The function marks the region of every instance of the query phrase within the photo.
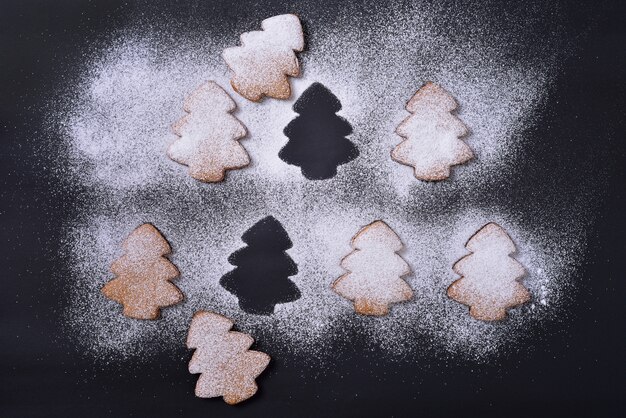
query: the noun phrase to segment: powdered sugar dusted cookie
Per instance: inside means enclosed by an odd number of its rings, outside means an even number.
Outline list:
[[[284,14],[265,19],[262,23],[262,31],[245,32],[241,36],[241,46],[225,49],[222,56],[233,73],[231,84],[234,90],[244,97],[252,101],[260,101],[264,95],[278,99],[289,99],[291,92],[288,76],[297,76],[301,73],[298,59],[294,51],[301,52],[304,47],[304,37],[299,18],[292,14]]]
[[[457,103],[451,95],[435,83],[428,82],[420,88],[408,102],[406,108],[411,114],[396,128],[396,133],[406,139],[393,149],[391,156],[397,162],[414,167],[414,174],[417,179],[429,181],[443,180],[449,177],[451,166],[461,164],[471,159],[473,154],[470,148],[460,137],[465,136],[468,131],[465,125],[455,116],[451,112],[457,108]]]
[[[236,108],[236,104],[226,92],[212,80],[203,84],[190,95],[184,102],[184,109],[188,114],[182,118],[173,125],[173,132],[180,137],[168,147],[168,155],[172,160],[188,166],[191,177],[204,182],[219,182],[224,179],[226,170],[238,169],[247,166],[250,161],[249,155],[238,140],[246,136],[246,128],[232,113]]]
[[[179,272],[175,265],[165,257],[172,252],[169,244],[157,229],[152,225],[146,223],[135,229],[126,239],[123,243],[124,254],[112,264],[111,270],[116,277],[103,287],[102,291],[106,297],[122,304],[124,315],[137,319],[157,319],[160,314],[160,308],[176,304],[183,300],[183,293],[170,281],[179,276]]]
[[[249,350],[254,341],[252,337],[243,333],[230,331],[233,325],[233,321],[221,315],[206,311],[199,311],[193,317],[187,339],[187,347],[196,349],[189,363],[189,372],[193,374],[201,373],[198,379],[195,389],[196,396],[203,398],[222,397],[227,404],[236,404],[253,396],[257,392],[256,377],[269,365],[270,357],[266,354],[261,352]]]
[[[464,257],[454,264],[453,270],[462,277],[451,284],[447,291],[449,297],[470,307],[470,315],[477,319],[487,321],[501,320],[505,318],[507,309],[523,304],[531,298],[528,291],[519,281],[525,274],[525,269],[520,263],[510,256],[516,251],[515,245],[504,229],[495,223],[489,223],[483,227],[470,238],[465,247],[472,253]]]
[[[384,221],[378,220],[362,228],[353,238],[351,243],[354,250],[341,261],[341,266],[349,271],[336,280],[331,286],[333,290],[341,296],[354,302],[354,308],[357,313],[365,315],[385,315],[389,313],[389,304],[408,300],[412,297],[413,292],[409,285],[401,278],[411,273],[407,263],[396,253],[403,248],[402,243],[397,235]]]

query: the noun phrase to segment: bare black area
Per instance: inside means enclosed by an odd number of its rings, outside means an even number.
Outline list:
[[[352,133],[352,126],[343,118],[335,114],[341,109],[341,104],[337,97],[321,83],[315,82],[305,90],[293,106],[294,111],[301,115],[291,121],[284,130],[284,134],[289,138],[289,142],[279,151],[279,157],[289,164],[299,166],[306,179],[315,180],[329,179],[337,175],[337,166],[353,161],[359,154],[357,147],[345,137]]]
[[[240,249],[231,254],[228,259],[229,263],[238,267],[222,276],[220,283],[224,288],[238,297],[241,309],[249,314],[268,315],[273,313],[276,304],[292,302],[300,298],[300,291],[288,277],[298,273],[297,266],[285,251],[293,246],[288,235],[280,223],[271,215],[258,222],[242,235],[242,239],[248,246]]]

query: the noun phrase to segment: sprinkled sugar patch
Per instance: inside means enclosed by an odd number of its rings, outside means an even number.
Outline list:
[[[247,315],[240,310],[237,299],[218,284],[219,278],[233,267],[227,263],[227,256],[242,244],[230,236],[240,236],[250,225],[223,221],[219,213],[190,218],[184,226],[172,219],[167,210],[141,213],[140,209],[121,221],[116,217],[99,217],[88,220],[86,225],[77,229],[75,252],[83,255],[76,267],[79,278],[71,312],[73,325],[88,335],[88,342],[96,352],[128,355],[177,343],[186,328],[189,318],[196,310],[209,308],[235,319],[241,329],[280,349],[322,353],[325,339],[338,337],[353,325],[363,329],[371,339],[399,356],[415,350],[435,349],[463,355],[480,356],[491,354],[514,339],[517,332],[528,332],[529,328],[551,314],[561,302],[570,283],[568,273],[578,247],[561,247],[559,253],[549,248],[550,236],[537,237],[516,225],[508,217],[491,212],[459,213],[427,219],[408,214],[398,215],[382,207],[373,207],[361,211],[339,204],[324,210],[324,205],[310,209],[283,209],[278,205],[263,209],[280,219],[295,245],[288,252],[300,268],[298,275],[292,277],[303,296],[293,303],[277,305],[273,316]],[[186,296],[186,303],[163,311],[163,320],[149,323],[125,320],[113,302],[100,299],[98,288],[108,275],[108,262],[119,250],[117,239],[145,217],[159,224],[176,250],[171,258],[183,273],[177,284]],[[519,249],[517,258],[530,272],[522,281],[532,294],[532,302],[510,312],[508,321],[496,324],[486,324],[469,317],[466,307],[447,298],[445,289],[456,277],[451,268],[452,264],[467,253],[464,245],[477,228],[494,219],[507,227]],[[387,317],[374,320],[354,314],[352,304],[329,290],[331,282],[344,273],[338,262],[351,248],[349,244],[355,230],[380,213],[402,238],[405,248],[401,253],[414,272],[405,279],[414,290],[414,300],[395,306]],[[419,335],[431,338],[431,347],[423,347]],[[146,346],[158,336],[159,347]]]
[[[293,91],[291,100],[265,100],[257,105],[238,96],[229,88],[229,72],[219,55],[237,35],[215,37],[210,45],[188,44],[181,49],[162,44],[159,33],[143,38],[126,38],[102,53],[75,92],[76,100],[58,116],[71,152],[65,163],[70,169],[67,183],[83,185],[90,191],[67,235],[75,283],[66,314],[70,331],[96,357],[136,356],[180,345],[195,310],[210,309],[234,319],[238,327],[277,352],[283,350],[323,357],[325,342],[350,335],[346,330],[358,330],[393,355],[416,355],[425,350],[481,359],[497,354],[546,319],[554,317],[571,283],[571,273],[584,246],[580,228],[568,227],[585,214],[571,210],[559,223],[546,219],[541,227],[527,223],[503,204],[498,208],[480,207],[481,193],[496,193],[480,187],[488,180],[510,176],[525,144],[514,134],[536,115],[553,69],[549,64],[509,62],[504,58],[506,46],[488,39],[475,46],[472,40],[443,37],[424,16],[430,11],[417,8],[400,20],[382,19],[371,27],[309,28],[308,50],[301,55],[303,74],[291,80]],[[182,102],[194,89],[210,79],[218,83],[238,103],[235,115],[250,131],[244,143],[252,161],[249,167],[231,172],[223,184],[201,184],[188,176],[185,168],[168,159],[165,150],[176,138],[170,126],[183,115]],[[511,235],[519,251],[516,257],[529,273],[522,281],[532,295],[531,303],[511,311],[508,321],[489,325],[470,318],[465,307],[447,298],[446,287],[457,278],[450,267],[468,251],[463,247],[472,234],[489,221],[499,222]],[[457,114],[472,131],[465,139],[476,155],[474,161],[456,168],[451,179],[435,185],[415,180],[411,169],[391,161],[390,151],[401,139],[393,131],[407,115],[404,104],[426,80],[434,80],[455,96],[460,106]],[[187,300],[166,310],[161,321],[129,321],[120,314],[114,303],[102,297],[99,288],[110,278],[109,263],[120,255],[121,240],[143,221],[155,224],[174,248],[171,259],[183,273],[177,283]],[[350,241],[356,231],[378,218],[390,224],[405,246],[401,254],[414,272],[405,278],[414,291],[414,300],[395,306],[388,317],[374,319],[355,315],[351,304],[330,290],[330,284],[344,272],[338,263],[351,250]],[[220,277],[232,268],[226,258],[242,244],[240,237],[251,225],[270,214],[282,223],[294,244],[288,253],[298,265],[299,273],[292,277],[303,296],[293,303],[278,305],[273,316],[246,315],[238,307],[236,298],[218,285]],[[300,170],[281,161],[277,155],[287,140],[282,130],[296,115],[291,109],[296,98],[316,80],[329,88],[342,102],[340,114],[354,126],[350,139],[359,149],[360,156],[330,180],[311,182],[302,177]]]

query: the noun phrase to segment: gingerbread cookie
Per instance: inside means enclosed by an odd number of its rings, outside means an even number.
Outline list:
[[[449,297],[470,307],[470,315],[477,319],[485,321],[493,321],[505,319],[508,309],[521,305],[531,299],[528,290],[518,281],[526,274],[523,266],[511,256],[516,250],[515,245],[504,229],[495,223],[489,223],[483,227],[470,238],[465,247],[472,253],[462,258],[454,264],[453,270],[462,277],[451,284],[448,288],[447,293]]]
[[[258,390],[255,380],[258,375],[263,372],[269,363],[270,358],[266,353],[249,350],[254,341],[252,337],[243,333],[230,331],[234,323],[229,319],[216,313],[205,311],[199,311],[193,316],[187,339],[187,348],[196,349],[189,363],[189,372],[193,374],[200,374],[195,389],[195,395],[202,398],[222,397],[227,404],[236,404],[253,396]]]
[[[291,88],[289,83],[288,76],[298,76],[300,72],[300,66],[295,52],[301,52],[304,47],[304,37],[299,18],[292,14],[284,14],[265,19],[262,23],[262,31],[245,32],[241,36],[241,46],[225,49],[222,56],[233,73],[231,84],[234,90],[247,99],[256,102],[266,96],[278,99],[288,99],[291,94]]]
[[[173,125],[173,131],[179,138],[169,146],[167,153],[172,160],[188,166],[190,175],[197,180],[205,182],[219,182],[224,179],[226,170],[238,169],[247,166],[250,161],[249,155],[238,140],[246,136],[246,128],[232,113],[236,108],[236,104],[226,92],[215,82],[210,81],[203,84],[190,95],[184,102],[184,109],[188,114],[182,118]]]
[[[378,220],[362,228],[353,238],[351,243],[354,250],[341,261],[341,266],[349,272],[336,280],[331,286],[333,290],[341,296],[354,302],[354,308],[357,313],[364,315],[385,315],[389,313],[390,304],[408,300],[412,297],[413,292],[409,285],[401,278],[411,273],[407,263],[396,253],[403,248],[402,242],[393,230],[384,221]]]
[[[146,223],[135,229],[126,239],[123,243],[124,254],[112,264],[111,269],[115,277],[102,288],[102,292],[106,297],[123,305],[123,312],[125,316],[137,319],[157,319],[160,314],[160,308],[177,304],[183,300],[183,293],[170,281],[181,275],[175,265],[165,257],[171,253],[171,248],[166,240],[153,225]]]
[[[424,86],[420,88],[408,102],[406,108],[411,114],[396,128],[396,133],[405,139],[394,148],[391,154],[393,160],[405,165],[413,166],[415,177],[420,180],[431,181],[443,180],[449,177],[451,166],[461,164],[470,160],[473,156],[471,149],[460,137],[467,135],[468,131],[465,125],[455,116],[451,112],[457,108],[457,104],[453,97],[441,87],[431,82],[427,82]]]

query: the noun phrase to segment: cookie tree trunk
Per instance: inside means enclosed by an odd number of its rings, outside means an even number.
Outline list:
[[[358,314],[379,316],[389,314],[390,304],[409,300],[413,294],[412,288],[401,278],[411,272],[408,265],[396,252],[400,251],[403,247],[402,243],[393,230],[385,223],[379,220],[361,229],[352,240],[352,246],[355,250],[345,257],[340,263],[348,272],[333,282],[332,289],[341,296],[353,301],[355,310]]]
[[[152,224],[143,224],[134,230],[123,243],[124,254],[112,264],[111,269],[115,277],[102,288],[103,295],[123,305],[123,312],[126,316],[137,319],[157,319],[160,314],[160,308],[176,304],[183,300],[183,293],[170,281],[179,276],[179,270],[165,257],[171,253],[171,248],[165,239]]]
[[[249,314],[269,315],[273,313],[276,304],[291,302],[300,298],[300,292],[289,276],[297,274],[298,270],[296,265],[285,251],[293,246],[291,241],[280,223],[274,218],[270,216],[259,221],[242,235],[242,239],[248,246],[240,249],[230,255],[228,262],[237,267],[220,278],[220,283],[224,288],[238,297],[240,308]]]
[[[352,127],[345,119],[335,114],[341,109],[341,103],[326,87],[319,83],[314,83],[304,91],[293,107],[294,111],[300,115],[291,121],[284,130],[284,134],[290,139],[279,153],[279,157],[289,164],[299,166],[304,176],[311,180],[320,180],[332,178],[337,174],[337,167],[353,160],[359,155],[359,151],[353,143],[345,137],[352,133]]]
[[[470,307],[470,314],[477,319],[487,321],[501,320],[506,317],[507,309],[523,304],[531,298],[528,291],[519,281],[525,274],[525,269],[519,262],[510,256],[516,251],[515,245],[503,228],[494,223],[489,223],[483,227],[471,237],[465,247],[472,253],[457,261],[453,267],[454,271],[462,277],[451,284],[447,291],[449,297]]]

